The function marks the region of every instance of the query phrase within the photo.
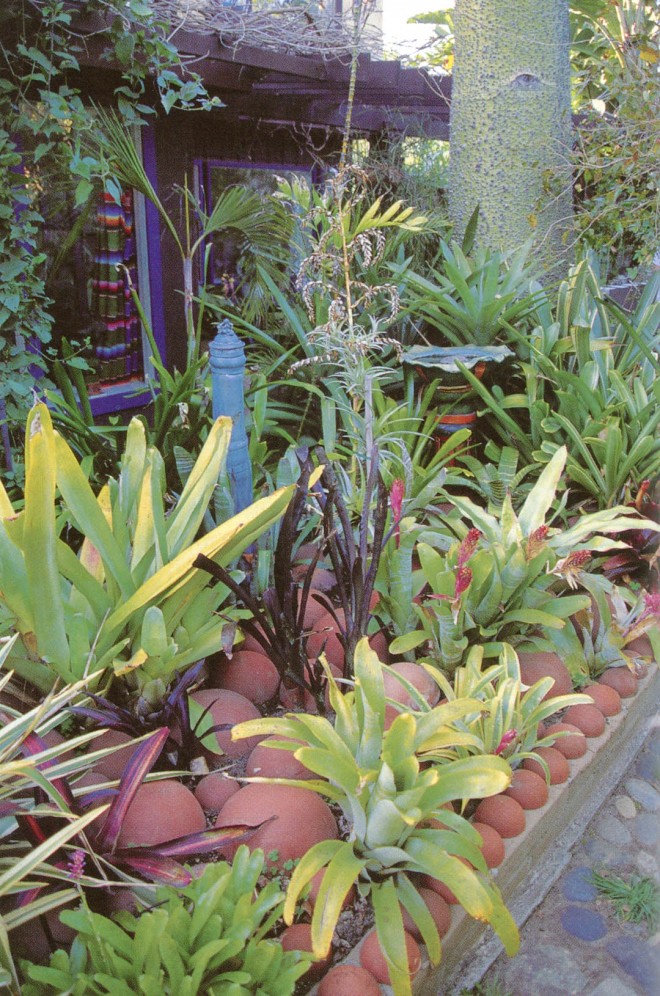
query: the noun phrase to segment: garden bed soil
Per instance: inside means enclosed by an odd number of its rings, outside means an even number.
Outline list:
[[[608,719],[605,731],[600,737],[587,739],[587,753],[581,758],[570,761],[570,778],[563,784],[550,786],[548,803],[539,810],[526,810],[526,830],[518,836],[505,841],[506,851],[504,861],[494,872],[496,882],[511,913],[520,928],[543,899],[570,861],[570,852],[609,792],[617,783],[633,759],[646,734],[649,719],[657,714],[660,703],[660,667],[652,665],[647,676],[640,680],[637,695],[624,701],[622,712]],[[425,957],[413,985],[414,996],[451,996],[476,985],[503,950],[498,937],[489,927],[470,917],[459,906],[452,906],[452,925],[442,944],[442,962],[434,968]],[[344,961],[358,965],[361,941]],[[383,996],[392,992],[389,986],[381,986]],[[308,996],[315,996],[315,987]]]

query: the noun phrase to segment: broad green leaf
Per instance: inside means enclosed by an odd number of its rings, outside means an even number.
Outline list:
[[[51,419],[47,407],[41,404],[34,407],[29,414],[26,429],[26,471],[24,523],[22,545],[26,575],[28,580],[39,655],[55,666],[56,670],[68,669],[70,654],[64,619],[64,610],[57,558],[57,536],[55,506],[56,475],[58,462]]]
[[[449,887],[465,910],[472,916],[481,921],[490,921],[494,909],[492,898],[481,878],[458,858],[439,849],[432,843],[417,837],[411,837],[407,844],[407,849],[414,867],[419,871],[442,881]]]
[[[400,873],[396,879],[396,888],[399,900],[412,918],[420,932],[430,960],[433,965],[439,964],[441,959],[441,943],[439,934],[433,918],[426,904],[417,889],[404,873]]]
[[[194,540],[202,521],[212,493],[216,485],[228,452],[232,429],[232,420],[227,417],[219,417],[213,425],[187,480],[176,507],[167,521],[167,539],[170,556],[174,556]]]
[[[526,499],[520,511],[518,519],[523,535],[528,537],[545,522],[545,518],[553,502],[562,473],[566,464],[567,454],[566,447],[560,447],[543,470],[532,490]]]
[[[108,642],[114,639],[131,616],[170,590],[175,591],[193,575],[200,589],[206,586],[208,575],[200,570],[193,568],[193,563],[200,553],[226,566],[230,563],[283,514],[293,494],[295,486],[290,486],[256,502],[240,513],[207,534],[179,554],[147,580],[140,588],[111,614],[104,625],[104,641]]]
[[[387,963],[394,996],[412,996],[412,990],[402,916],[394,880],[388,878],[372,887],[371,896],[379,942]]]
[[[348,892],[357,880],[364,865],[364,861],[355,855],[351,845],[347,843],[336,851],[328,863],[315,900],[312,921],[312,943],[314,953],[319,957],[326,957],[329,952],[335,928]]]
[[[59,434],[55,434],[56,475],[57,485],[78,528],[94,546],[103,560],[107,573],[111,573],[125,598],[129,598],[135,588],[127,563],[104,513],[91,488],[73,452],[65,441]]]
[[[0,588],[3,600],[11,612],[16,618],[16,626],[22,634],[35,633],[35,620],[30,592],[30,585],[26,569],[24,556],[10,538],[5,528],[4,522],[0,521]]]
[[[428,640],[428,634],[424,631],[420,630],[407,633],[395,638],[391,643],[389,649],[395,655],[408,653],[409,651],[418,647]]]
[[[336,840],[324,840],[315,845],[305,853],[294,870],[289,883],[282,915],[285,922],[290,925],[294,920],[297,901],[302,891],[316,874],[329,863],[336,854],[345,849],[352,851],[352,845],[348,842]]]
[[[307,747],[300,747],[295,753],[295,757],[311,771],[338,786],[347,794],[355,792],[359,782],[359,770],[353,759],[349,761],[330,750]]]
[[[469,758],[445,763],[439,766],[439,781],[433,792],[436,807],[452,801],[464,798],[476,799],[491,796],[503,791],[507,788],[511,780],[511,771],[507,762],[498,757],[489,756]]]
[[[58,539],[56,550],[58,568],[62,576],[72,583],[73,587],[70,596],[70,604],[78,604],[83,599],[92,610],[97,627],[111,607],[111,602],[107,592],[102,585],[89,571],[67,543]]]

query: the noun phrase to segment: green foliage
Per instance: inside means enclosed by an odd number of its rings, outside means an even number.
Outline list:
[[[0,423],[12,424],[19,420],[30,405],[35,382],[34,371],[46,367],[37,350],[50,342],[50,318],[47,311],[49,300],[45,291],[44,276],[45,256],[38,251],[39,214],[34,208],[22,174],[22,158],[15,141],[6,130],[0,128],[0,363],[2,370],[0,381]],[[0,81],[0,109],[2,105],[2,90]]]
[[[649,265],[660,239],[660,217],[657,178],[657,124],[660,113],[660,90],[658,83],[660,24],[657,5],[646,0],[571,0],[575,106],[579,113],[575,154],[577,205],[576,219],[579,239],[598,253],[612,277],[624,272],[638,273],[640,265]]]
[[[92,669],[123,677],[149,699],[159,700],[175,672],[222,648],[223,621],[213,614],[227,593],[223,587],[207,588],[206,575],[192,566],[199,552],[228,565],[284,512],[293,490],[284,488],[196,540],[197,534],[226,455],[231,431],[230,419],[216,420],[175,507],[166,515],[163,461],[156,448],[147,446],[144,425],[135,418],[129,427],[119,476],[95,495],[70,447],[53,428],[47,407],[38,404],[29,415],[26,436],[26,483],[24,508],[17,516],[0,484],[0,585],[3,607],[22,636],[22,652],[12,656],[15,669],[43,691],[51,688],[56,676],[74,681]],[[59,535],[66,520],[84,537],[78,557]],[[61,495],[63,517],[57,518],[56,487]]]
[[[458,475],[452,469],[453,462],[466,445],[470,435],[467,429],[458,430],[445,439],[439,440],[435,434],[439,415],[437,400],[437,381],[433,380],[416,395],[407,397],[403,402],[397,402],[382,384],[374,383],[372,396],[373,412],[372,435],[379,449],[381,473],[390,489],[397,478],[405,484],[405,508],[407,513],[420,513],[436,499],[441,485],[451,483]]]
[[[539,725],[559,711],[573,705],[590,702],[589,697],[578,694],[555,696],[543,700],[553,683],[553,678],[543,678],[523,692],[518,659],[512,647],[503,643],[497,662],[484,669],[484,649],[479,646],[472,647],[467,656],[465,665],[456,669],[451,684],[438,669],[426,668],[439,686],[443,695],[449,702],[469,698],[478,700],[482,704],[480,710],[455,719],[450,725],[463,736],[456,744],[436,744],[429,751],[428,757],[452,758],[491,754],[505,758],[513,768],[527,758],[536,758],[547,771],[546,762],[535,753],[537,748],[551,745],[553,741],[539,736]]]
[[[660,304],[655,300],[660,286],[660,276],[650,281],[630,317],[613,303],[603,301],[597,273],[585,260],[576,270],[571,281],[561,285],[555,313],[555,322],[531,333],[529,366],[523,365],[530,388],[534,378],[552,385],[553,399],[548,407],[537,406],[535,458],[545,462],[562,443],[570,446],[566,470],[568,479],[600,507],[607,507],[625,499],[627,488],[640,486],[642,480],[654,477],[660,467],[660,439],[657,432],[660,416],[657,374],[660,368],[655,355],[660,327]]]
[[[585,259],[559,287],[556,303],[537,301],[534,327],[529,335],[510,331],[515,336],[523,389],[506,393],[500,386],[487,387],[466,368],[464,376],[484,405],[484,418],[492,434],[506,446],[514,445],[527,464],[545,463],[563,443],[570,449],[565,473],[581,499],[587,498],[603,509],[626,499],[629,489],[636,490],[643,479],[656,475],[660,453],[658,437],[657,348],[660,325],[660,304],[655,300],[660,284],[660,275],[650,279],[633,313],[628,315],[602,295],[598,271]],[[491,455],[497,453],[491,442]]]
[[[385,729],[384,667],[363,639],[355,652],[355,688],[342,695],[331,673],[326,667],[331,704],[336,714],[334,727],[324,718],[301,714],[251,721],[233,728],[232,737],[277,733],[291,740],[287,747],[318,778],[294,783],[321,794],[340,806],[351,829],[347,840],[321,841],[303,856],[292,876],[284,909],[284,919],[291,923],[299,896],[317,872],[325,868],[312,919],[312,944],[319,957],[327,953],[338,916],[350,887],[356,883],[360,892],[371,897],[379,938],[387,959],[395,996],[409,996],[411,990],[407,967],[400,954],[405,950],[400,902],[417,923],[434,964],[440,960],[440,938],[410,875],[427,873],[447,883],[469,914],[492,924],[510,954],[516,952],[518,941],[515,925],[489,875],[479,847],[479,835],[463,817],[440,807],[451,800],[490,796],[502,790],[511,780],[507,762],[495,757],[466,758],[422,769],[419,760],[439,740],[453,742],[452,721],[482,707],[475,699],[458,699],[422,714],[402,713]],[[441,819],[443,829],[428,826],[433,818]],[[472,868],[458,860],[460,856],[468,859]]]
[[[135,916],[121,912],[114,921],[90,911],[85,904],[79,911],[66,911],[61,919],[78,933],[69,952],[56,951],[47,967],[24,963],[23,968],[29,980],[23,987],[24,996],[39,996],[67,992],[77,996],[92,994],[190,996],[210,994],[289,996],[313,959],[299,951],[284,951],[278,941],[268,936],[282,914],[283,896],[275,882],[258,887],[263,868],[263,852],[249,853],[245,846],[238,849],[231,866],[224,862],[208,865],[201,876],[182,889],[167,887],[157,890],[154,907]]]
[[[137,0],[87,0],[74,6],[55,0],[37,4],[26,0],[8,0],[0,13],[3,42],[0,46],[0,117],[5,125],[0,132],[0,264],[0,361],[10,376],[3,378],[0,399],[7,399],[7,416],[12,424],[22,420],[31,400],[35,367],[44,367],[44,349],[50,340],[52,321],[45,287],[48,259],[40,250],[39,227],[42,220],[38,204],[42,191],[65,178],[75,187],[75,206],[81,209],[92,195],[98,162],[83,149],[84,136],[95,126],[79,90],[71,84],[84,43],[76,27],[76,16],[100,13],[105,17],[94,36],[103,46],[102,58],[114,59],[121,67],[122,77],[113,97],[125,121],[137,122],[155,111],[143,102],[149,80],[154,79],[163,109],[205,107],[218,103],[208,97],[197,74],[186,70],[168,30],[150,4]]]
[[[491,346],[497,341],[508,340],[508,326],[523,326],[535,303],[535,297],[528,246],[509,256],[486,249],[476,249],[469,255],[457,244],[449,245],[441,241],[438,266],[426,277],[404,267],[397,271],[398,278],[405,281],[405,295],[403,301],[403,313],[411,315],[414,322],[422,319],[424,336],[437,345],[455,345]]]
[[[485,445],[483,454],[484,458],[493,457],[497,463],[486,463],[468,451],[457,455],[457,461],[465,471],[462,481],[466,486],[475,491],[487,502],[487,509],[491,514],[500,511],[507,494],[523,499],[533,485],[527,478],[539,469],[534,465],[528,465],[518,469],[519,455],[515,448],[506,445],[499,449],[489,440]]]
[[[656,931],[660,920],[660,888],[656,882],[647,877],[632,875],[629,881],[615,875],[592,872],[592,880],[601,895],[612,903],[617,918],[623,921],[634,923],[645,921],[650,933]]]
[[[608,537],[629,527],[636,509],[618,507],[580,517],[572,527],[562,530],[545,523],[552,508],[567,457],[565,446],[555,452],[517,514],[507,494],[498,513],[492,514],[465,497],[452,497],[453,506],[470,525],[447,520],[462,539],[443,552],[429,542],[419,541],[417,549],[422,575],[428,587],[419,604],[412,605],[420,627],[397,637],[390,646],[394,653],[405,653],[424,645],[430,662],[451,670],[462,662],[469,645],[485,643],[487,653],[497,652],[501,640],[521,639],[525,632],[540,626],[556,632],[564,631],[566,618],[587,605],[586,596],[565,594],[566,587],[575,588],[588,577],[584,568],[593,553],[617,547],[620,541]],[[640,528],[649,527],[645,519]]]

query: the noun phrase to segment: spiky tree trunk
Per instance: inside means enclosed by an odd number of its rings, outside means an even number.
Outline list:
[[[449,208],[459,239],[477,204],[480,208],[477,243],[495,249],[515,249],[533,237],[540,262],[559,275],[568,262],[572,213],[570,156],[571,128],[568,0],[455,0],[455,55],[451,103]]]

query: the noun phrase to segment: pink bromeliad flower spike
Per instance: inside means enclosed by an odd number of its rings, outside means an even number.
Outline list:
[[[499,743],[494,752],[495,755],[500,755],[514,742],[518,735],[517,730],[511,729],[504,733]]]
[[[398,478],[393,481],[390,491],[390,506],[392,510],[395,540],[397,549],[400,543],[400,524],[402,516],[403,507],[403,503],[405,495],[405,484],[403,480]]]
[[[457,568],[460,570],[468,561],[474,552],[482,535],[481,531],[475,528],[471,528],[462,541],[458,549],[457,558]]]

